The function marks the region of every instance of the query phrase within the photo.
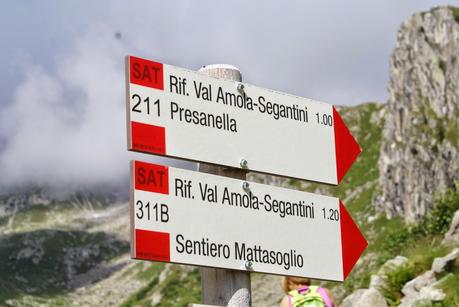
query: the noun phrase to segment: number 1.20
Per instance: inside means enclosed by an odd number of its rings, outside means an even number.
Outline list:
[[[333,221],[339,221],[339,211],[336,209],[328,209],[328,213],[326,208],[322,208],[324,220],[325,219]]]

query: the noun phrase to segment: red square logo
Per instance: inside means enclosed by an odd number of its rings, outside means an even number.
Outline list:
[[[160,165],[152,164],[138,161],[134,161],[134,167],[135,189],[140,190],[151,192],[155,192],[165,194],[169,194],[168,183],[168,167]]]
[[[165,133],[165,128],[163,127],[157,126],[131,121],[131,149],[137,151],[150,153],[164,155],[166,154]]]
[[[170,260],[170,237],[169,233],[165,233],[145,230],[136,229],[135,232],[136,254],[136,258],[149,260],[169,262]]]
[[[163,64],[156,62],[143,59],[131,56],[129,56],[129,67],[130,83],[132,83],[148,87],[157,89],[162,90],[164,89],[163,70]]]

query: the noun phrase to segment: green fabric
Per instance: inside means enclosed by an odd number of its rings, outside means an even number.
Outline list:
[[[324,301],[321,296],[317,291],[318,290],[318,286],[310,286],[308,290],[302,293],[299,293],[298,290],[293,290],[288,293],[291,297],[291,302],[293,307],[325,307],[325,305]]]

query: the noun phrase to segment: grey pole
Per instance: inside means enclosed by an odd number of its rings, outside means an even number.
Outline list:
[[[251,306],[251,294],[250,273],[241,271],[223,269],[205,268],[201,268],[202,299],[202,303],[211,305],[224,306],[246,307]],[[229,80],[238,81],[242,80],[241,72],[234,66],[222,64],[203,66],[199,71],[210,76]],[[246,171],[234,168],[223,167],[200,163],[197,169],[201,172],[213,174],[239,179],[246,179]]]

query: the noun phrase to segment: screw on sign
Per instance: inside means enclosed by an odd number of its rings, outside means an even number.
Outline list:
[[[130,56],[126,58],[127,87],[128,143],[129,150],[226,166],[241,169],[338,185],[361,151],[359,146],[351,134],[333,105],[270,90],[239,82],[214,78],[194,71],[135,57]]]

